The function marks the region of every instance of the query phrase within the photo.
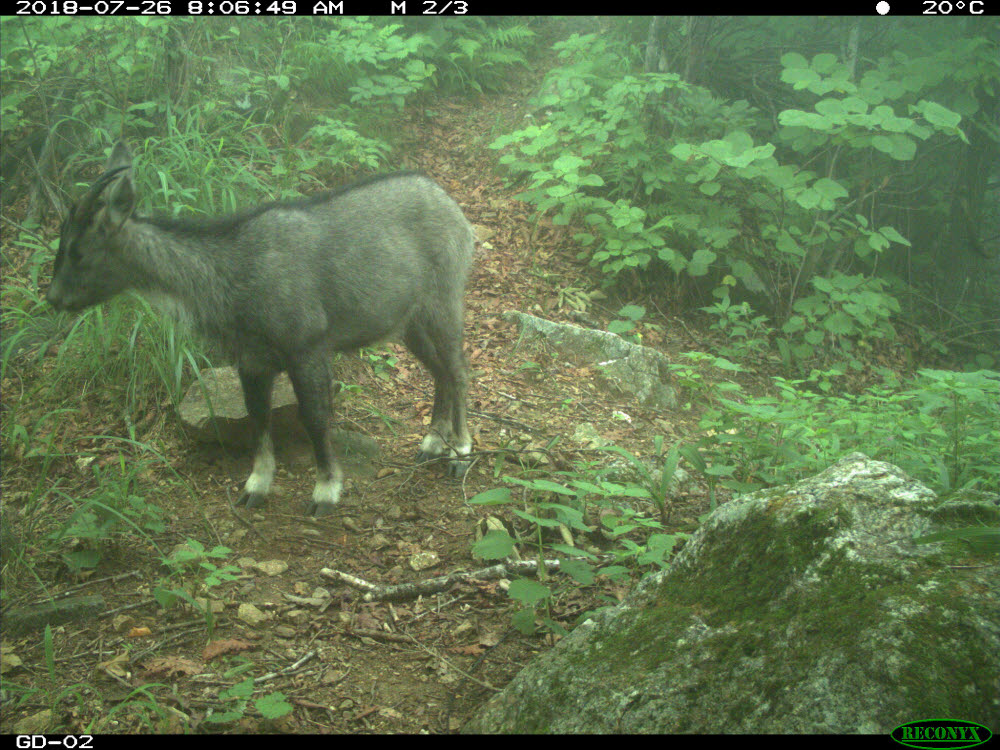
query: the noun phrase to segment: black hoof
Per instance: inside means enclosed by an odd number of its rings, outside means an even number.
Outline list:
[[[312,501],[307,504],[306,511],[306,515],[319,518],[332,514],[336,508],[336,504],[332,503],[320,503]]]
[[[472,462],[464,457],[453,457],[445,463],[447,475],[453,477],[460,477],[464,476]],[[415,463],[420,464],[437,459],[444,458],[440,455],[431,454],[421,450],[416,455]]]
[[[237,500],[237,505],[244,505],[249,509],[259,508],[265,504],[267,496],[263,493],[249,492],[244,491]]]
[[[426,462],[431,461],[439,457],[438,455],[432,454],[421,450],[416,453],[415,462],[417,464],[421,464]]]

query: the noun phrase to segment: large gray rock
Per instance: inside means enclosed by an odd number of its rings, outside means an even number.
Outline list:
[[[996,555],[952,543],[913,544],[913,536],[968,526],[1000,526],[997,496],[982,495],[942,504],[931,491],[893,466],[854,453],[813,478],[735,499],[712,513],[666,571],[647,577],[621,605],[593,617],[520,674],[464,727],[469,732],[736,732],[747,733],[888,732],[901,723],[924,718],[958,718],[1000,727],[1000,581]]]
[[[245,406],[239,376],[233,367],[219,367],[202,370],[199,378],[193,382],[178,407],[178,415],[191,436],[201,442],[219,442],[224,445],[240,448],[251,448],[252,431]],[[282,373],[276,378],[272,394],[272,428],[276,437],[304,442],[308,441],[308,437],[298,418],[298,407],[293,388],[287,374]]]
[[[239,377],[235,369],[230,366],[201,370],[200,379],[192,383],[178,408],[178,415],[189,434],[199,442],[216,443],[239,449],[252,449],[252,430],[244,402]],[[291,382],[286,373],[280,373],[275,381],[272,396],[272,431],[277,450],[281,451],[290,444],[309,445],[309,439],[298,415],[298,405]],[[339,457],[348,464],[369,464],[380,456],[378,445],[372,438],[355,432],[334,429],[332,437],[333,446]]]
[[[516,321],[520,327],[524,338],[541,340],[568,358],[582,364],[597,365],[606,378],[624,393],[634,396],[645,407],[670,410],[677,407],[676,393],[670,385],[669,359],[655,349],[631,343],[616,334],[567,324],[553,322],[524,313],[512,311],[503,314],[504,319]]]

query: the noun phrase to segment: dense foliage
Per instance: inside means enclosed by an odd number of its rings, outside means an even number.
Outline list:
[[[664,274],[694,282],[704,278],[724,306],[717,311],[723,318],[731,300],[751,300],[780,324],[779,344],[784,359],[805,369],[822,352],[848,353],[858,340],[892,338],[901,297],[913,299],[946,272],[935,260],[941,238],[912,232],[925,215],[948,213],[948,190],[937,188],[937,205],[925,203],[927,180],[941,183],[957,154],[971,154],[979,192],[970,204],[982,206],[985,178],[1000,153],[996,119],[1000,58],[997,42],[974,34],[949,40],[942,49],[908,52],[879,43],[880,56],[869,62],[843,60],[830,52],[781,54],[771,86],[789,105],[770,116],[744,99],[726,100],[708,83],[698,87],[675,72],[636,72],[641,49],[626,39],[595,34],[575,35],[554,45],[561,58],[534,102],[543,120],[496,139],[492,146],[505,152],[499,160],[524,181],[521,196],[560,223],[579,227],[574,238],[611,283],[626,276],[648,284]],[[996,236],[992,237],[991,275],[974,282],[979,300],[964,299],[956,315],[997,315]],[[981,241],[958,233],[946,253],[976,257]],[[900,29],[897,45],[904,46],[919,36],[917,27]],[[904,278],[896,270],[908,265],[933,271]],[[994,364],[991,346],[977,347],[984,365]],[[899,206],[901,194],[918,191],[920,202]],[[953,183],[951,194],[969,195],[971,186]],[[997,228],[995,210],[990,225],[977,234],[984,239]],[[963,128],[983,136],[972,146]],[[957,218],[952,230],[966,232],[966,222]]]

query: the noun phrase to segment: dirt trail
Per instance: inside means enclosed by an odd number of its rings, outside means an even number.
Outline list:
[[[466,346],[472,377],[468,406],[477,450],[484,452],[464,481],[449,480],[437,468],[414,468],[410,462],[431,415],[431,379],[401,346],[394,348],[399,361],[384,380],[359,358],[342,358],[339,377],[363,386],[362,395],[342,398],[336,410],[339,426],[373,436],[383,455],[372,476],[350,479],[338,513],[317,523],[300,515],[314,478],[308,446],[280,446],[276,490],[264,512],[242,521],[229,506],[249,468],[249,458],[191,444],[169,425],[158,438],[195,493],[170,492],[167,532],[154,540],[165,551],[189,539],[232,549],[241,569],[240,580],[211,589],[220,609],[210,642],[204,619],[188,607],[159,608],[151,595],[166,577],[155,553],[130,536],[106,551],[93,580],[132,571],[132,578],[85,585],[79,593],[103,595],[108,610],[135,605],[113,616],[55,629],[56,690],[78,682],[88,686],[72,704],[57,702],[59,731],[82,731],[118,706],[105,732],[179,731],[198,726],[210,706],[217,712],[233,707],[219,692],[248,677],[258,678],[302,663],[296,671],[267,678],[256,686],[255,698],[280,692],[296,709],[276,722],[267,722],[251,703],[237,724],[200,724],[202,731],[363,732],[448,732],[457,730],[477,708],[552,640],[544,635],[526,637],[510,628],[510,615],[516,608],[499,583],[459,584],[438,595],[389,603],[364,603],[358,590],[323,576],[319,570],[330,567],[379,585],[415,581],[484,565],[470,556],[477,524],[491,510],[469,506],[464,500],[501,482],[494,475],[497,448],[543,447],[554,435],[568,436],[585,420],[626,447],[649,448],[654,415],[636,415],[632,426],[611,418],[623,405],[599,386],[593,372],[517,348],[517,332],[499,316],[507,309],[522,309],[560,320],[569,316],[558,308],[558,288],[580,283],[582,272],[566,229],[535,221],[492,170],[493,155],[484,149],[495,134],[517,121],[533,81],[526,81],[524,95],[442,104],[408,116],[402,147],[408,166],[429,172],[457,199],[479,232],[477,255],[467,292]],[[550,614],[570,626],[579,614],[624,593],[624,587],[605,582],[558,597]],[[48,681],[37,635],[11,643],[42,686]],[[171,686],[150,689],[162,714],[141,710],[132,688],[152,683]],[[37,572],[54,593],[75,584],[54,568]],[[41,698],[3,716],[6,727],[48,705]],[[418,572],[412,564],[421,559],[437,562]],[[251,627],[244,618],[256,614],[263,622]]]

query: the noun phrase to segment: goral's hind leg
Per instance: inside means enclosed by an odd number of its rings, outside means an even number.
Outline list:
[[[458,322],[441,328],[440,322],[432,330],[438,334],[431,337],[426,326],[414,321],[404,335],[404,343],[431,372],[435,386],[434,404],[429,432],[422,441],[416,459],[420,463],[443,456],[449,456],[453,459],[448,464],[448,472],[453,476],[462,476],[468,470],[469,462],[465,457],[471,452],[471,441],[466,424],[466,408],[465,404],[466,376],[464,359],[461,349],[461,326],[460,317]]]

